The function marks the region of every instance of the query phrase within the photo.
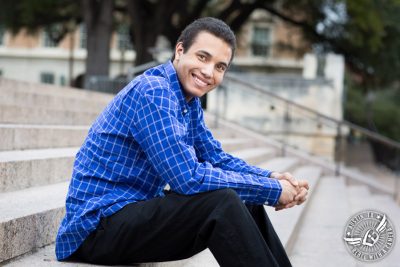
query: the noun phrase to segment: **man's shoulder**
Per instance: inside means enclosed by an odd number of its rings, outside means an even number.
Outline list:
[[[136,78],[137,82],[137,89],[140,93],[145,94],[151,93],[153,91],[165,90],[169,91],[171,86],[171,84],[169,80],[165,74],[163,68],[163,64],[158,66],[150,69],[145,72],[141,75]]]

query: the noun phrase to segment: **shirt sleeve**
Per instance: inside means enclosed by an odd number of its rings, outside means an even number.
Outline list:
[[[263,176],[265,179],[269,178],[272,171],[270,170],[260,168],[248,164],[243,160],[233,156],[225,152],[222,148],[221,143],[214,138],[211,132],[205,124],[203,112],[200,107],[198,111],[199,116],[198,120],[196,140],[195,141],[195,147],[199,158],[203,161],[208,161],[214,166],[216,166],[224,170],[228,170],[238,172]]]
[[[178,113],[180,110],[177,99],[169,92],[168,87],[160,85],[155,87],[141,91],[136,102],[132,129],[138,142],[157,173],[169,184],[172,190],[182,194],[193,194],[225,188],[231,188],[235,190],[242,199],[247,202],[261,204],[276,205],[282,190],[279,182],[275,179],[266,179],[260,176],[248,173],[241,173],[220,168],[214,166],[208,161],[199,162],[194,147],[185,143],[184,139],[186,132],[184,125],[178,119]]]

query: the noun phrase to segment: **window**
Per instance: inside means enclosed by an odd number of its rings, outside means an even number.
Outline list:
[[[326,58],[325,55],[321,54],[317,54],[317,73],[316,73],[318,77],[324,77],[325,75]]]
[[[4,45],[4,36],[5,30],[4,26],[0,25],[0,46]]]
[[[55,78],[53,73],[47,72],[42,72],[40,76],[40,79],[41,83],[52,84],[54,84]]]
[[[130,38],[129,31],[129,27],[126,25],[121,25],[118,29],[117,34],[118,32],[118,49],[121,50],[132,50],[133,48]]]
[[[269,28],[261,27],[255,27],[253,33],[251,49],[252,49],[252,54],[255,56],[262,56],[266,57],[268,56],[270,52],[271,40],[271,35],[270,30]]]
[[[81,24],[80,29],[80,34],[79,47],[83,49],[86,49],[87,47],[87,30],[85,25],[83,24]]]
[[[52,34],[52,29],[48,28],[43,31],[43,46],[46,47],[56,47],[57,45],[57,43],[51,38]]]
[[[64,75],[63,74],[60,78],[60,84],[61,86],[65,86],[66,84],[66,79]]]

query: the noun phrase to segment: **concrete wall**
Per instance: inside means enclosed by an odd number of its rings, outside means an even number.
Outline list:
[[[328,122],[313,113],[294,106],[289,106],[283,101],[278,98],[271,97],[265,94],[255,92],[245,86],[229,80],[229,76],[225,80],[223,88],[219,88],[208,94],[207,109],[213,113],[217,113],[223,117],[264,133],[270,136],[331,160],[334,156],[336,129],[335,123]],[[342,121],[342,103],[344,64],[342,57],[337,55],[327,55],[323,77],[316,77],[316,61],[314,55],[308,55],[304,60],[303,72],[305,77],[291,75],[287,76],[274,76],[237,73],[232,74],[236,78],[251,83],[267,91],[306,107],[324,115]]]
[[[61,48],[33,48],[35,49],[20,48],[8,49],[10,48],[0,47],[0,70],[2,70],[2,76],[7,78],[33,82],[40,82],[40,77],[43,72],[53,73],[55,77],[55,85],[61,85],[61,77],[64,77],[67,86],[70,78],[69,72],[70,56],[69,51]],[[133,65],[133,61],[135,56],[133,51],[126,52],[123,58],[118,50],[112,50],[110,54],[111,59],[110,72],[110,76],[114,77],[122,73],[127,73],[128,69]],[[85,65],[86,51],[82,49],[77,49],[74,51],[73,70],[72,76],[74,79],[79,75],[84,73]]]

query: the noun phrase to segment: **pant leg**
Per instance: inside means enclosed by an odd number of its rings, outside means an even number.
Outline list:
[[[290,261],[282,244],[271,222],[263,205],[246,205],[249,211],[256,223],[268,247],[276,260],[280,266],[291,266]]]
[[[272,252],[269,248],[249,211],[234,191],[230,189],[224,189],[190,196],[181,195],[173,193],[161,198],[157,198],[147,201],[129,204],[112,216],[102,219],[98,229],[91,234],[82,244],[75,255],[83,261],[100,264],[124,264],[138,262],[152,262],[177,260],[187,258],[209,247],[218,262],[222,266],[279,266]]]

